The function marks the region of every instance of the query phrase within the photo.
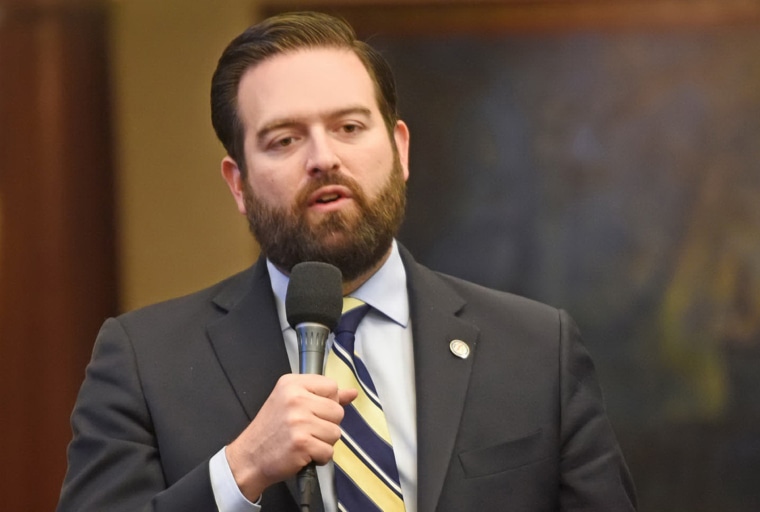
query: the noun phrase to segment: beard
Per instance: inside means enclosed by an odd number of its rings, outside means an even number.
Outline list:
[[[406,185],[398,155],[396,155],[388,180],[375,199],[369,200],[355,180],[340,173],[324,173],[299,192],[292,206],[287,208],[269,206],[256,196],[249,183],[245,179],[244,196],[247,218],[250,230],[268,259],[279,268],[289,273],[296,264],[306,261],[317,261],[332,264],[341,270],[344,282],[354,280],[375,267],[386,254],[403,221],[406,202]],[[350,189],[357,210],[330,212],[324,215],[318,222],[312,223],[307,219],[308,199],[313,192],[326,185],[341,185]]]

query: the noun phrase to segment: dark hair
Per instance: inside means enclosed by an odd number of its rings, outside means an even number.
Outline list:
[[[246,71],[272,56],[301,49],[326,47],[343,48],[353,51],[362,62],[374,83],[378,106],[389,133],[393,132],[398,116],[395,82],[389,65],[379,52],[367,44],[357,39],[353,28],[343,20],[319,12],[298,12],[273,16],[247,29],[230,43],[221,55],[212,79],[211,90],[211,103],[212,123],[217,136],[224,146],[229,156],[236,161],[242,173],[246,174],[244,150],[244,129],[238,113],[238,86]]]

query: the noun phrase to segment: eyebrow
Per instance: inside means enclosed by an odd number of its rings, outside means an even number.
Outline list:
[[[258,141],[262,141],[270,133],[278,129],[286,128],[305,123],[305,117],[284,117],[273,120],[265,125],[257,132],[256,136]],[[361,106],[353,106],[331,111],[317,115],[329,120],[333,120],[352,115],[360,115],[370,118],[372,113],[369,108]]]

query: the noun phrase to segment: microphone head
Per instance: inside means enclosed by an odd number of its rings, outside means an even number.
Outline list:
[[[291,272],[285,303],[288,323],[294,328],[299,324],[307,322],[320,324],[328,327],[332,331],[336,327],[342,313],[342,275],[339,269],[333,265],[321,262],[303,262],[294,266]]]

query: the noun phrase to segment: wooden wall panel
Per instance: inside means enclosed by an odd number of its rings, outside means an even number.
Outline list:
[[[377,34],[410,35],[414,36],[437,34],[451,35],[459,33],[502,35],[506,33],[539,33],[587,30],[615,31],[636,29],[663,30],[754,23],[760,20],[760,4],[754,0],[266,0],[261,3],[261,11],[264,16],[286,11],[315,10],[335,13],[347,19],[361,36]]]
[[[2,390],[0,433],[0,492],[5,510],[46,511],[54,509],[65,469],[65,447],[71,436],[68,419],[99,324],[116,309],[113,196],[107,62],[107,10],[96,2],[35,6],[15,2],[6,4],[0,26],[0,205],[3,225],[0,234],[0,383]]]

